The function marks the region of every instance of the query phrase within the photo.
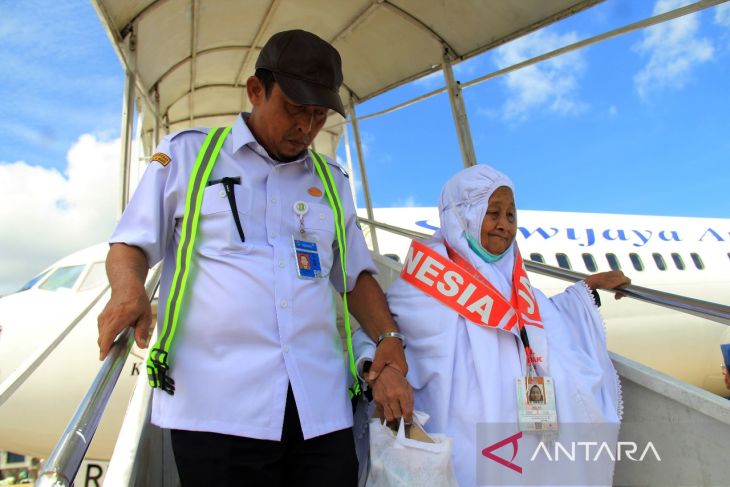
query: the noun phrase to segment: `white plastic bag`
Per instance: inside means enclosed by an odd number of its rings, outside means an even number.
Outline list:
[[[374,418],[369,423],[370,441],[370,466],[366,487],[419,487],[423,486],[436,487],[458,487],[454,474],[451,456],[451,439],[444,435],[436,434],[429,434],[434,443],[430,443],[406,438],[403,420],[400,423],[397,435],[379,419]]]

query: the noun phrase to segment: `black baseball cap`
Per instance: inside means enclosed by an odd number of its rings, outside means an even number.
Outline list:
[[[345,111],[339,95],[339,89],[343,81],[341,57],[334,47],[316,35],[302,30],[290,30],[274,34],[263,47],[256,62],[256,68],[266,69],[271,71],[284,94],[299,104],[323,106],[332,109],[345,116]]]

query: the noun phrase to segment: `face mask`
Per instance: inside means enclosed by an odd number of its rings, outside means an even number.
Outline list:
[[[506,254],[508,249],[504,252],[498,255],[492,254],[482,246],[480,242],[465,232],[464,231],[464,236],[466,239],[471,250],[484,261],[491,264],[500,260]]]

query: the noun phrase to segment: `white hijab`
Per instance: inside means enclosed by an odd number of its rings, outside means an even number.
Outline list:
[[[466,259],[499,290],[505,298],[509,301],[512,287],[512,277],[515,255],[515,243],[511,244],[505,255],[497,262],[488,264],[472,251],[465,237],[464,232],[480,242],[481,226],[487,210],[490,197],[500,187],[508,187],[514,195],[514,185],[508,177],[490,166],[476,165],[460,171],[446,183],[442,191],[439,205],[440,229],[433,237],[437,239],[442,238],[457,252]]]

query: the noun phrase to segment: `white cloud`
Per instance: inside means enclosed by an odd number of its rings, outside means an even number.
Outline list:
[[[615,105],[611,105],[608,110],[608,113],[611,118],[618,116],[618,109]]]
[[[556,113],[567,115],[576,114],[585,110],[587,105],[577,97],[578,79],[585,69],[584,55],[579,51],[573,52],[532,65],[506,75],[505,83],[510,96],[503,106],[503,116],[508,119],[526,119],[531,110],[544,107]],[[557,34],[544,29],[514,41],[496,50],[496,63],[500,69],[575,42],[578,38],[576,33]]]
[[[109,237],[115,223],[118,180],[119,140],[108,142],[99,141],[92,135],[84,134],[72,145],[67,154],[68,165],[65,176],[56,170],[29,165],[22,161],[9,163],[0,161],[0,231],[0,295],[13,291],[46,266],[63,256],[87,246],[104,241]]]
[[[676,19],[644,30],[642,40],[634,47],[638,52],[648,57],[649,61],[634,77],[634,83],[637,91],[641,97],[645,98],[655,91],[663,89],[680,89],[686,84],[690,77],[693,68],[713,58],[714,49],[710,41],[706,38],[698,38],[699,18],[696,13],[681,17]],[[655,15],[677,8],[688,3],[684,0],[660,0],[655,4],[654,11]]]
[[[725,3],[716,7],[715,12],[714,20],[716,24],[729,28],[730,28],[730,3]]]

